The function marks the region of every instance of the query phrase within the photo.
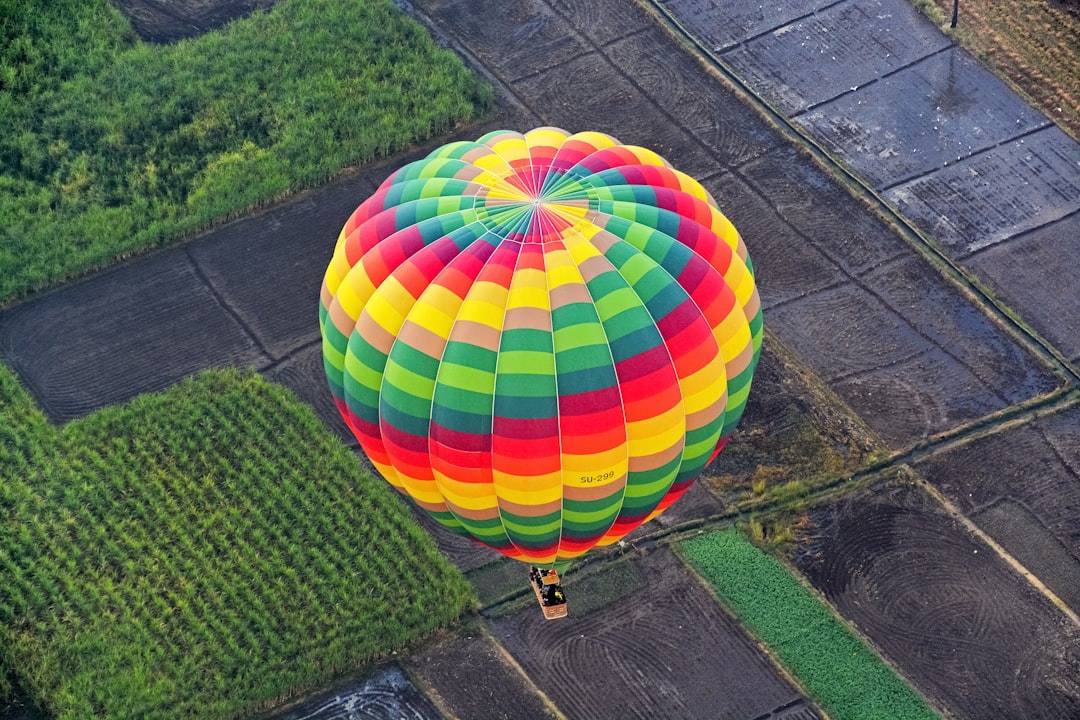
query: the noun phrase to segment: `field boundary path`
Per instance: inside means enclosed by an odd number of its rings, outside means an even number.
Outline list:
[[[800,0],[767,7],[756,0],[531,0],[495,4],[472,0],[419,0],[406,8],[497,86],[497,108],[491,118],[456,135],[467,139],[499,127],[595,129],[653,149],[702,182],[746,238],[758,273],[767,326],[906,464],[951,504],[947,508],[919,488],[872,490],[872,501],[832,507],[813,555],[798,559],[811,582],[928,697],[957,717],[976,717],[998,677],[1017,678],[994,708],[1000,716],[1032,717],[1080,708],[1080,627],[1013,569],[1021,566],[1074,614],[1080,611],[1080,205],[1080,146],[1024,102],[903,0]],[[355,447],[332,406],[323,378],[317,318],[318,286],[343,220],[391,170],[432,148],[347,173],[329,184],[164,250],[24,301],[0,312],[0,357],[11,365],[50,420],[61,423],[168,385],[206,368],[246,365],[290,387]],[[618,656],[563,656],[552,686],[532,678],[550,698],[566,696],[598,670],[574,662],[611,663],[610,693],[636,687],[625,702],[590,705],[596,717],[655,716],[659,697],[676,716],[693,717],[710,712],[684,683],[704,682],[710,666],[689,678],[667,677],[657,665],[652,692],[641,691],[640,669],[620,664]],[[768,697],[743,696],[738,716],[759,716],[802,700],[779,678]],[[703,490],[673,508],[682,520],[717,512],[719,502]],[[876,545],[879,556],[862,556],[843,545],[851,527],[874,528]],[[467,570],[487,560],[441,536],[442,547]],[[616,647],[633,622],[596,628],[597,641]],[[949,513],[960,512],[1009,557],[1006,563]],[[998,607],[986,588],[1007,587],[1011,607]],[[873,594],[868,578],[891,582],[892,598]],[[964,567],[978,567],[979,577],[965,585]]]

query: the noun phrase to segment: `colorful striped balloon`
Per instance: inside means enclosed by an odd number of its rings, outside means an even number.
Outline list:
[[[549,567],[618,540],[674,503],[722,447],[744,409],[761,343],[762,320],[752,267],[741,238],[701,185],[645,148],[623,145],[605,134],[542,127],[525,133],[497,130],[473,142],[453,142],[395,172],[351,215],[340,235],[322,287],[320,313],[326,374],[340,412],[380,474],[443,524],[515,559]]]

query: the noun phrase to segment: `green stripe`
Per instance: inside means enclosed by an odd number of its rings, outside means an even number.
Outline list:
[[[603,356],[609,361],[606,365],[569,372],[559,372],[557,390],[558,394],[563,397],[591,392],[600,389],[607,389],[618,385],[618,379],[606,348]]]
[[[536,383],[535,378],[550,376],[555,372],[555,360],[551,348],[541,351],[531,351],[509,350],[500,353],[497,372],[498,376],[511,375],[535,379],[528,381]]]
[[[493,375],[498,361],[498,353],[488,349],[468,343],[452,340],[447,343],[443,354],[442,363],[445,369],[450,367],[468,369],[473,372]],[[451,382],[458,387],[470,387],[473,381],[481,385],[483,381],[482,376],[470,374],[463,376],[468,382],[462,382],[446,380],[440,376],[439,382]]]
[[[588,371],[611,366],[611,353],[609,346],[605,344],[595,344],[559,351],[555,355],[555,366],[558,370],[560,377],[578,371]]]
[[[499,352],[499,363],[503,363],[503,356],[508,352],[518,351],[542,353],[550,356],[553,349],[551,331],[529,328],[506,329],[501,336]]]
[[[379,409],[379,420],[394,428],[414,436],[426,438],[430,433],[430,412],[425,412],[421,415],[411,413],[406,409],[401,408],[397,403],[407,404],[392,390],[384,387],[384,391],[381,395]]]

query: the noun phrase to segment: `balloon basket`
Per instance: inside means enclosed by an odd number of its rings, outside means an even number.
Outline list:
[[[551,620],[566,617],[568,613],[567,601],[561,586],[560,578],[555,570],[551,570],[544,572],[534,567],[530,573],[530,583],[546,620]]]

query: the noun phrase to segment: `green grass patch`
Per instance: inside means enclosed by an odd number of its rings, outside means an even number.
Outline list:
[[[320,183],[345,166],[388,156],[485,113],[493,100],[492,89],[474,77],[455,54],[436,45],[425,29],[387,1],[287,0],[203,36],[163,47],[140,42],[110,0],[0,0],[0,213],[0,303],[208,226],[300,187]]]
[[[473,604],[472,591],[458,571],[445,560],[389,486],[366,473],[356,459],[292,393],[249,372],[209,372],[160,394],[141,396],[127,406],[109,408],[59,429],[48,425],[6,368],[0,368],[0,676],[12,670],[19,685],[55,720],[102,718],[234,718],[360,667],[449,623]]]
[[[681,547],[690,564],[705,578],[744,626],[769,648],[782,665],[792,674],[834,720],[876,720],[887,717],[896,720],[930,720],[939,717],[876,653],[776,559],[761,551],[736,529],[699,536],[683,543]]]

